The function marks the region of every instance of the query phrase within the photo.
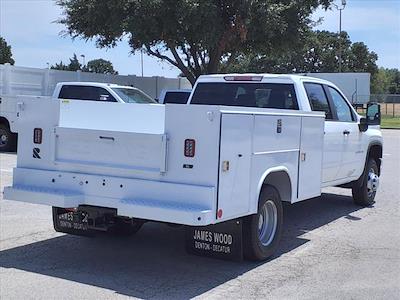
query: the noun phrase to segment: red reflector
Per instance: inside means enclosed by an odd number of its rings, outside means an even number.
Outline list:
[[[195,140],[193,139],[186,139],[185,142],[184,149],[184,153],[185,157],[194,157],[195,155]]]
[[[34,131],[33,138],[33,142],[36,144],[41,144],[42,142],[42,129],[40,128],[35,128]]]
[[[261,81],[263,78],[263,76],[226,76],[223,78],[227,81]]]
[[[217,217],[220,218],[222,218],[223,213],[222,209],[219,209],[217,213]]]

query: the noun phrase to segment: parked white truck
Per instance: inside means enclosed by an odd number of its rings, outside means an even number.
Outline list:
[[[292,203],[319,196],[323,187],[338,186],[352,188],[355,203],[365,206],[372,205],[378,188],[382,154],[382,138],[379,126],[380,118],[379,105],[369,105],[367,117],[359,116],[336,86],[327,81],[303,76],[257,74],[200,76],[186,105],[139,104],[133,110],[122,104],[61,100],[46,100],[35,103],[32,99],[21,97],[18,159],[13,176],[13,186],[5,188],[3,198],[52,206],[55,231],[75,234],[86,234],[98,231],[117,230],[127,233],[136,233],[146,220],[186,225],[188,251],[193,253],[239,259],[243,256],[249,259],[262,260],[271,256],[277,248],[281,236],[283,215],[282,201]]]
[[[142,91],[134,87],[103,83],[89,82],[61,82],[56,85],[52,98],[57,99],[79,100],[96,101],[116,102],[121,103],[156,103],[156,101]],[[17,127],[18,114],[19,96],[2,95],[0,98],[0,152],[16,150],[18,126]],[[50,97],[38,96],[31,96],[38,100],[45,99]]]

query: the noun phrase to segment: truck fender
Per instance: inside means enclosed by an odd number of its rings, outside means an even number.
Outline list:
[[[283,166],[279,166],[277,167],[273,167],[266,170],[262,175],[258,183],[257,188],[257,197],[256,202],[258,206],[259,196],[261,192],[263,185],[266,184],[270,185],[276,188],[280,195],[282,201],[288,202],[292,202],[292,181],[289,174],[289,170]]]

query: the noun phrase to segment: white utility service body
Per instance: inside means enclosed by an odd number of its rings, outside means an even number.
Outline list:
[[[13,186],[4,189],[4,199],[47,205],[62,209],[93,207],[112,209],[116,215],[134,220],[156,221],[200,227],[244,219],[243,239],[245,256],[255,259],[265,259],[275,251],[281,231],[282,217],[281,201],[292,203],[319,196],[323,187],[348,184],[352,188],[355,201],[362,205],[370,205],[375,197],[382,156],[382,137],[378,126],[370,125],[354,111],[346,99],[332,114],[332,120],[325,120],[325,113],[312,110],[309,97],[316,103],[316,94],[306,94],[304,83],[321,85],[328,94],[328,88],[339,90],[327,81],[307,77],[284,75],[205,75],[199,78],[189,99],[190,105],[168,104],[133,104],[61,100],[50,99],[37,102],[29,98],[19,98],[23,105],[20,112],[19,129],[20,138],[17,163],[13,176]],[[261,99],[258,103],[274,108],[204,105],[201,101],[225,103],[226,97],[238,85],[238,91],[233,93],[234,101],[247,104],[253,93]],[[194,231],[194,247],[209,247],[199,243],[209,242],[207,231]],[[339,121],[343,104],[349,111],[352,121]],[[330,107],[338,101],[329,98]],[[217,102],[222,94],[224,101]]]
[[[253,109],[247,108],[239,110],[230,107],[183,105],[144,105],[44,100],[39,102],[22,98],[25,104],[20,119],[20,145],[17,166],[14,170],[14,186],[5,189],[5,198],[67,208],[88,205],[117,208],[119,215],[143,219],[190,225],[208,225],[257,212],[258,196],[264,180],[272,172],[281,172],[282,180],[289,182],[291,189],[282,195],[284,201],[295,202],[320,195],[321,189],[321,178],[324,116],[320,113]],[[195,140],[195,154],[193,158],[184,156],[184,143],[187,138]],[[43,128],[42,144],[35,145],[33,139],[33,128]],[[103,123],[104,118],[116,115],[114,122]],[[40,148],[39,159],[33,156],[33,148]],[[308,157],[304,161],[300,161],[300,153],[307,153]],[[277,122],[282,123],[282,132],[277,134]],[[229,161],[228,171],[219,165]],[[217,212],[222,209],[222,217],[217,219]],[[310,176],[316,180],[309,181]]]

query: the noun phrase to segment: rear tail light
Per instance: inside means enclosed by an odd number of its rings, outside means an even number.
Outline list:
[[[185,157],[194,157],[195,155],[195,140],[193,139],[186,139],[185,142],[184,149],[184,153]]]
[[[225,76],[224,79],[226,81],[261,81],[263,78],[263,76]]]
[[[33,138],[33,142],[36,144],[41,144],[42,142],[42,129],[40,128],[35,128],[34,131]]]

